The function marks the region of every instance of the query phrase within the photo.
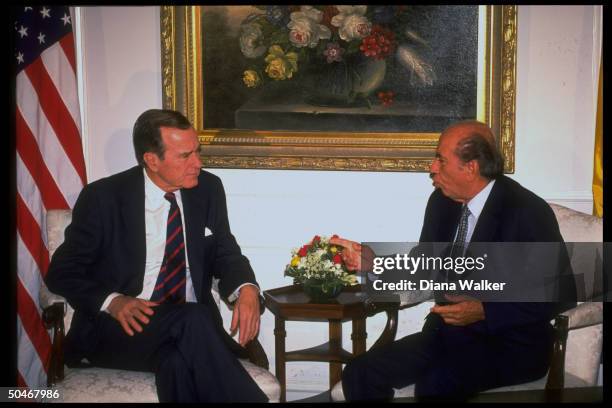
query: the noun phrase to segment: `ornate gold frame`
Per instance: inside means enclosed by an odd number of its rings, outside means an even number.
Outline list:
[[[230,129],[204,129],[202,117],[202,88],[200,48],[200,6],[162,6],[160,15],[161,35],[163,107],[183,111],[199,133],[200,143],[205,146],[202,155],[203,167],[232,168],[346,170],[381,171],[427,171],[437,144],[439,133],[366,133],[316,132],[253,131]],[[488,123],[499,137],[498,144],[505,158],[505,172],[514,173],[515,107],[517,27],[517,6],[499,6],[482,6],[479,28],[479,45],[482,58],[479,70],[477,119]]]

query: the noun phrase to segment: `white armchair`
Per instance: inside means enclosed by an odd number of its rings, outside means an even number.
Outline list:
[[[40,303],[43,310],[43,319],[48,328],[53,330],[53,341],[48,374],[48,385],[60,390],[60,394],[63,402],[158,402],[154,373],[100,368],[96,367],[78,368],[63,367],[63,345],[64,333],[69,329],[73,311],[64,298],[52,293],[43,285],[40,294]],[[278,380],[268,370],[268,361],[264,351],[256,338],[247,347],[249,359],[240,360],[247,371],[272,402],[278,402],[280,397],[280,386]],[[47,214],[47,228],[50,257],[64,239],[64,229],[71,222],[71,210],[50,210]],[[214,284],[212,294],[220,307],[220,297]]]
[[[576,307],[557,316],[554,321],[556,336],[551,366],[547,375],[538,380],[522,384],[497,388],[485,391],[485,393],[508,391],[553,389],[596,386],[598,378],[603,342],[603,302],[599,301],[579,302]],[[586,214],[555,204],[550,204],[559,224],[562,236],[567,244],[571,264],[576,280],[579,299],[603,300],[602,264],[603,254],[603,222],[601,218]],[[394,391],[394,398],[414,397],[414,384]],[[345,401],[340,381],[332,388],[331,395],[333,401]],[[573,243],[597,243],[598,244],[577,246]]]

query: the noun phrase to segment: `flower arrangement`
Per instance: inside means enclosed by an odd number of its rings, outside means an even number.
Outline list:
[[[347,270],[341,255],[342,248],[329,243],[329,238],[322,236],[315,236],[310,243],[298,248],[293,248],[291,262],[285,267],[285,275],[294,278],[294,283],[303,284],[309,281],[318,281],[322,286],[323,291],[329,291],[335,287],[350,286],[358,284],[357,276]]]
[[[239,39],[242,55],[253,62],[243,74],[243,83],[250,88],[255,88],[270,80],[275,81],[291,80],[313,67],[321,69],[359,58],[380,61],[389,60],[393,55],[410,73],[410,83],[417,82],[423,85],[432,85],[435,78],[434,70],[416,51],[415,45],[427,46],[426,42],[415,33],[407,28],[407,6],[348,6],[344,5],[292,6],[256,6],[261,12],[251,14],[241,22]],[[390,90],[381,90],[377,95],[381,104],[386,107],[392,104],[394,93]]]

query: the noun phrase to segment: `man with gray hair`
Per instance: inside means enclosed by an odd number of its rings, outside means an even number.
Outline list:
[[[230,229],[223,185],[218,177],[201,169],[200,146],[196,131],[181,113],[169,110],[151,109],[141,114],[134,125],[133,140],[138,166],[91,183],[82,190],[74,207],[72,222],[65,230],[65,239],[53,256],[45,281],[50,290],[66,298],[75,311],[71,327],[66,337],[65,358],[68,366],[78,366],[84,358],[98,367],[155,372],[159,402],[262,402],[268,399],[237,359],[245,350],[237,345],[224,330],[219,310],[211,294],[213,277],[219,279],[219,294],[234,304],[231,331],[239,331],[239,344],[244,347],[259,331],[261,305],[258,285],[248,259],[243,255]]]
[[[442,397],[463,398],[483,390],[535,380],[547,374],[553,341],[553,333],[550,321],[559,310],[556,303],[504,302],[485,302],[472,298],[447,295],[431,307],[422,331],[405,337],[385,346],[370,350],[354,359],[345,367],[342,378],[343,391],[348,401],[391,399],[395,390],[414,383],[416,397]],[[435,190],[429,198],[419,241],[423,243],[452,242],[466,246],[471,242],[563,242],[554,213],[545,201],[503,174],[503,159],[496,146],[492,130],[486,125],[476,121],[465,121],[450,126],[442,132],[430,172]],[[343,256],[348,268],[362,271],[362,247],[359,243],[337,238],[333,243],[343,246]],[[563,246],[560,262],[567,262],[567,254]]]

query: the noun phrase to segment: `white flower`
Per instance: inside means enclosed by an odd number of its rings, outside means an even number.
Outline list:
[[[262,55],[266,52],[266,46],[262,45],[261,42],[263,35],[260,25],[255,23],[241,25],[240,47],[243,54],[248,58],[256,58]]]
[[[332,18],[331,23],[334,26],[339,28],[338,33],[341,39],[348,41],[356,39],[361,39],[369,35],[372,27],[372,25],[365,16],[367,6],[335,6],[340,12]]]
[[[329,28],[319,23],[322,18],[322,12],[310,6],[302,6],[300,12],[294,12],[290,14],[291,21],[286,25],[290,30],[289,37],[290,41],[297,47],[307,47],[315,48],[321,39],[327,39],[331,38],[331,32]]]

